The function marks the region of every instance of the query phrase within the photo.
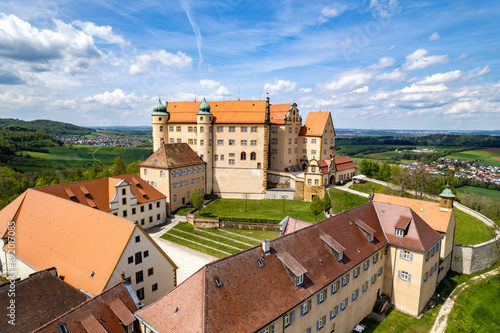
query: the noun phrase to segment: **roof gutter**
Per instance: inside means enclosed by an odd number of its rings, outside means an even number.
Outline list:
[[[151,325],[148,323],[136,313],[134,313],[134,315],[140,322],[141,323],[145,326],[150,330],[155,333],[162,333],[156,329]]]

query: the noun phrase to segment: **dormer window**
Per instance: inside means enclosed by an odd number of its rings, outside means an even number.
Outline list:
[[[343,253],[345,249],[342,245],[335,240],[329,235],[328,234],[324,234],[320,236],[320,239],[324,242],[328,249],[337,261],[339,262],[343,260]]]
[[[304,274],[300,274],[298,277],[297,275],[296,284],[297,287],[303,284],[304,280]]]
[[[403,238],[404,236],[404,230],[402,229],[396,228],[395,231],[395,236]]]

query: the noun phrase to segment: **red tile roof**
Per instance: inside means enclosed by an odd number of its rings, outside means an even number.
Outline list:
[[[152,304],[138,311],[137,315],[161,332],[254,332],[306,299],[386,245],[387,241],[372,204],[368,203],[311,226],[271,241],[271,254],[266,256],[260,246],[255,247],[206,265],[176,288]],[[295,286],[280,259],[286,253],[307,271],[302,287]],[[338,262],[321,238],[325,234],[329,235],[345,249],[343,261]],[[348,222],[357,216],[375,230],[374,242],[370,243],[358,227]],[[215,279],[219,279],[223,285],[218,286]],[[263,267],[259,265],[258,260],[263,261]]]
[[[288,114],[290,109],[291,109],[291,105],[289,104],[271,104],[270,107],[270,122],[274,124],[285,124],[285,118]]]
[[[323,135],[328,119],[331,117],[330,112],[309,112],[306,119],[304,126],[303,125],[298,135],[305,136],[314,136],[318,137]]]
[[[294,232],[299,230],[313,225],[313,223],[308,222],[304,221],[291,217],[287,217],[282,226],[281,230],[280,235],[286,235]]]
[[[33,189],[28,189],[22,196],[23,200],[15,200],[5,208],[9,213],[16,211],[14,218],[10,218],[12,214],[0,214],[0,225],[6,225],[5,221],[15,221],[16,233],[16,256],[37,270],[41,270],[56,266],[60,275],[64,277],[64,281],[79,289],[89,292],[95,295],[103,291],[136,226],[133,222],[68,200]],[[0,232],[5,235],[6,228]]]
[[[400,206],[379,202],[373,202],[374,206],[377,211],[381,223],[382,223],[386,236],[390,243],[420,251],[426,251],[438,242],[443,236],[437,232],[412,210],[407,207]],[[395,235],[395,228],[405,229],[406,231],[404,237],[399,237]]]
[[[214,123],[226,123],[230,124],[235,123],[265,123],[266,111],[266,101],[258,100],[248,100],[244,101],[206,101],[210,106],[214,119]],[[199,107],[202,102],[168,102],[167,111],[170,116],[168,123],[197,123],[197,118],[196,116],[199,111]]]
[[[51,321],[57,317],[88,300],[88,296],[60,279],[55,268],[51,268],[31,274],[28,278],[15,282],[15,300],[16,318],[15,325],[8,325],[5,321],[0,326],[3,333],[16,332],[29,332]],[[8,308],[11,298],[9,296],[10,281],[0,286],[0,305],[3,310]]]
[[[133,195],[137,197],[137,203],[141,204],[160,199],[165,198],[163,194],[150,185],[135,174],[125,174],[125,175],[71,183],[60,184],[34,188],[35,190],[46,193],[90,207],[106,212],[110,212],[110,201],[114,198],[116,189],[115,186],[119,184],[122,179],[131,184],[130,188]],[[145,192],[144,196],[141,192]],[[88,193],[87,197],[84,193]]]
[[[142,167],[150,167],[164,169],[183,167],[193,165],[206,164],[192,149],[187,143],[174,143],[172,144],[164,144],[148,158],[139,165]]]
[[[446,233],[452,216],[452,211],[441,211],[439,207],[439,203],[435,202],[421,200],[401,197],[375,193],[373,201],[384,202],[405,207],[409,207],[430,225],[435,231]]]
[[[334,160],[335,166],[337,171],[341,171],[349,169],[355,169],[356,167],[355,163],[347,156],[342,156],[340,157],[335,157]],[[318,165],[321,167],[323,173],[329,173],[329,168],[331,163],[331,159],[323,159],[318,161]]]
[[[120,303],[124,306],[119,310],[122,317],[125,311],[128,319],[132,318],[137,309],[135,302],[125,284],[126,283],[120,282],[93,298],[62,315],[34,331],[35,332],[59,332],[58,324],[64,323],[69,332],[87,332],[91,333],[98,332],[123,332],[122,324],[128,325],[121,321],[120,317],[114,310],[112,304]]]

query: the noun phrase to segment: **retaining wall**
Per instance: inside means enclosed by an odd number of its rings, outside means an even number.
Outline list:
[[[462,274],[471,274],[490,267],[496,263],[500,255],[500,235],[495,238],[485,243],[474,245],[465,245],[457,244],[453,246],[453,257],[451,267],[452,270]]]

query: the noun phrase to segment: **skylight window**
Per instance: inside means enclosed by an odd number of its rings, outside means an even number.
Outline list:
[[[395,231],[395,236],[400,237],[404,237],[404,230],[402,229],[396,228]]]

